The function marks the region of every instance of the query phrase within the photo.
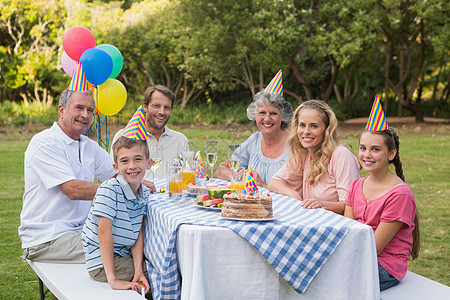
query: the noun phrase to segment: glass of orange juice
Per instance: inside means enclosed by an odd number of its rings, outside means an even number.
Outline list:
[[[183,172],[182,187],[183,190],[187,190],[187,186],[191,183],[195,183],[195,164],[194,155],[195,155],[194,151],[185,151],[183,156],[184,156],[183,170],[181,171]]]
[[[231,181],[230,189],[234,189],[237,191],[235,192],[241,191],[243,192],[245,188],[244,182],[235,180],[233,177]]]
[[[182,188],[183,176],[182,167],[180,166],[169,166],[168,171],[167,179],[169,188],[169,197],[181,197],[182,195]]]

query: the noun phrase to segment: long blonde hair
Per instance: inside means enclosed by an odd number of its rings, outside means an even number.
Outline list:
[[[310,169],[307,180],[312,184],[316,183],[327,172],[327,168],[335,149],[339,144],[339,139],[337,129],[338,122],[334,113],[328,105],[323,100],[308,100],[303,103],[296,109],[291,123],[290,134],[288,141],[291,151],[289,160],[290,158],[297,167],[297,172],[301,172],[303,168],[303,162],[306,157],[308,150],[303,147],[297,134],[297,130],[299,125],[298,117],[301,112],[306,109],[314,109],[319,113],[326,126],[323,141],[318,150],[316,150],[315,155],[311,158]]]

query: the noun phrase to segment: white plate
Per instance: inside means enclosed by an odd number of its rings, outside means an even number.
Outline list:
[[[195,202],[194,205],[195,206],[202,209],[217,211],[221,211],[221,208],[215,207],[202,206],[198,205]]]
[[[257,222],[272,221],[278,219],[276,218],[280,218],[280,215],[273,215],[273,217],[272,218],[256,219],[245,219],[239,218],[225,217],[221,216],[222,218],[231,220],[242,221]]]

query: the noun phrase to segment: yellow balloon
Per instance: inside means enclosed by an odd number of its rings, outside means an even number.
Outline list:
[[[98,109],[101,113],[107,116],[112,116],[119,112],[124,106],[126,102],[127,97],[127,93],[125,88],[123,84],[119,81],[117,79],[109,78],[106,82],[98,86],[98,100],[97,98]]]

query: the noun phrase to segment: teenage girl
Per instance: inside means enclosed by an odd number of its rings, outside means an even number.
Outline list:
[[[364,131],[360,138],[358,159],[364,170],[368,172],[369,176],[355,180],[348,192],[344,216],[368,225],[372,227],[374,231],[378,262],[380,290],[384,290],[398,284],[405,275],[407,271],[409,256],[413,259],[417,258],[420,245],[418,219],[414,195],[409,187],[404,181],[402,166],[399,155],[399,137],[392,128],[380,131]],[[390,171],[388,165],[394,163],[396,175]]]

